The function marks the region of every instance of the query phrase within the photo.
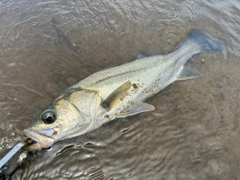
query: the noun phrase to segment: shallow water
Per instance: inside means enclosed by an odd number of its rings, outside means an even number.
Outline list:
[[[126,1],[103,1],[98,0],[84,1],[32,1],[28,0],[12,1],[2,0],[0,15],[0,108],[0,158],[22,139],[21,131],[30,123],[32,119],[48,106],[60,91],[77,81],[101,69],[134,60],[141,51],[151,54],[166,54],[172,51],[178,42],[182,40],[190,29],[195,28],[210,34],[214,37],[223,40],[228,48],[227,53],[217,53],[196,55],[187,64],[203,74],[201,78],[183,82],[176,82],[146,101],[156,107],[155,111],[113,121],[94,131],[81,136],[56,143],[51,149],[39,151],[31,156],[31,160],[22,166],[12,175],[12,179],[147,179],[197,179],[240,179],[240,134],[239,130],[240,112],[240,84],[239,79],[240,59],[240,36],[239,32],[240,24],[240,3],[234,0],[230,2],[201,0],[161,1],[146,1],[142,0]]]

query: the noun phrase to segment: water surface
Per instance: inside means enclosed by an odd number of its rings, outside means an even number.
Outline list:
[[[31,156],[31,160],[22,166],[12,175],[12,179],[126,179],[178,179],[182,180],[221,179],[240,179],[240,134],[239,130],[240,112],[240,84],[239,79],[240,59],[240,36],[239,32],[240,24],[240,2],[232,0],[231,2],[202,0],[160,1],[155,0],[151,1],[138,0],[128,1],[102,1],[98,0],[84,1],[58,1],[2,0],[0,15],[0,108],[0,158],[22,139],[21,131],[40,113],[47,107],[60,91],[77,81],[95,72],[107,67],[132,61],[142,51],[152,54],[167,54],[173,50],[177,43],[183,39],[191,28],[198,29],[224,41],[227,47],[227,53],[214,53],[197,55],[189,61],[188,65],[199,71],[204,75],[200,78],[183,82],[176,82],[146,101],[156,107],[155,111],[113,121],[94,131],[81,136],[56,143],[51,149],[39,151]]]

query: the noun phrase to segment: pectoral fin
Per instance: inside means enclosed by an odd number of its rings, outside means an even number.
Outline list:
[[[115,90],[101,103],[102,107],[103,107],[110,110],[114,108],[114,106],[115,106],[121,101],[128,95],[128,90],[130,89],[131,85],[132,85],[130,81],[127,81]]]
[[[127,109],[126,109],[120,113],[120,114],[115,117],[120,118],[121,118],[134,115],[140,113],[154,110],[156,108],[152,105],[144,102],[139,102],[141,103],[135,104],[131,106]]]
[[[185,67],[187,66],[183,67],[182,71],[181,71],[180,75],[177,80],[186,80],[195,78],[200,77],[201,77],[201,73],[189,67]]]

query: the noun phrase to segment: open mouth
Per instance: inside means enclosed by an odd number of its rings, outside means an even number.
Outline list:
[[[24,129],[23,134],[23,135],[27,137],[26,142],[25,150],[29,151],[33,151],[38,150],[44,148],[48,148],[54,143],[55,139],[54,140],[53,136],[55,132],[53,129],[49,129],[40,131],[34,130]]]
[[[28,137],[27,138],[25,142],[27,147],[28,146],[38,143],[32,139]]]

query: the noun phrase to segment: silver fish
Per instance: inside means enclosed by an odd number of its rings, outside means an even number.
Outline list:
[[[191,30],[188,36],[174,52],[166,55],[159,55],[148,57],[143,57],[132,62],[97,72],[74,84],[63,91],[58,96],[47,109],[34,119],[28,128],[23,130],[23,134],[28,137],[33,144],[27,146],[26,149],[29,151],[37,150],[43,148],[48,148],[56,142],[68,138],[78,136],[93,130],[112,120],[133,115],[140,113],[154,110],[154,106],[144,102],[148,98],[152,96],[170,84],[177,80],[186,80],[202,76],[199,72],[183,65],[195,54],[208,52],[223,51],[226,49],[222,42],[202,33],[197,30]]]

